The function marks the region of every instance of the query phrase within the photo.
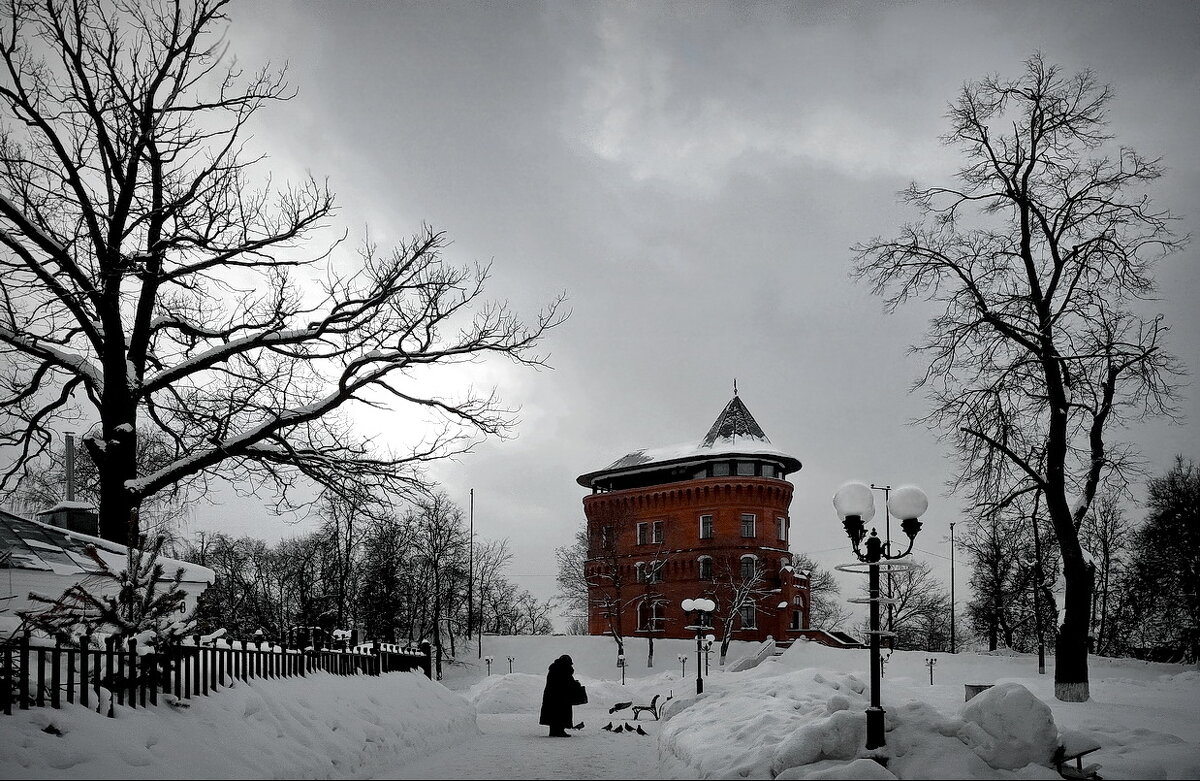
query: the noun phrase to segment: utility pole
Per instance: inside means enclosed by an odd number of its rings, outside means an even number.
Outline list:
[[[950,590],[951,600],[950,631],[950,653],[956,653],[955,630],[955,602],[954,551],[955,547],[954,540],[954,530],[955,522],[950,522]]]
[[[468,614],[467,621],[469,638],[473,623],[474,606],[473,595],[474,560],[473,553],[474,529],[474,489],[470,488],[469,515],[469,564],[468,597],[467,602]],[[481,610],[479,626],[475,627],[477,636],[477,650],[478,658],[482,658],[482,610]]]

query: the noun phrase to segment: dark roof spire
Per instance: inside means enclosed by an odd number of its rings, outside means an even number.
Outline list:
[[[735,379],[735,395],[727,404],[703,439],[701,446],[710,448],[719,440],[730,440],[741,438],[767,443],[771,442],[737,394]]]

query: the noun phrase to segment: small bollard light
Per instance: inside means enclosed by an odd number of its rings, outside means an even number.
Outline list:
[[[624,654],[618,654],[617,661],[617,666],[621,669],[622,677],[622,685],[625,685],[625,658]]]
[[[678,654],[677,659],[681,664],[681,677],[686,677],[686,664],[688,658],[686,654]]]
[[[512,656],[508,656],[509,670],[510,675],[513,671],[513,663],[516,657]]]
[[[484,657],[487,667],[487,673],[490,677],[491,672],[490,671],[491,667],[494,657],[489,655]]]

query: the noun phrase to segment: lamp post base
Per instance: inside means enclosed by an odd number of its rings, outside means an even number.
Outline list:
[[[873,706],[866,709],[867,729],[866,743],[865,746],[868,750],[883,747],[886,743],[884,735],[884,708]]]

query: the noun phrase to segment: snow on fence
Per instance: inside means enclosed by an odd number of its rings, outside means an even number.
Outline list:
[[[379,675],[383,673],[418,670],[432,678],[430,644],[423,641],[418,648],[376,642],[356,646],[353,652],[339,649],[288,649],[264,644],[262,640],[249,641],[203,640],[199,635],[159,653],[130,639],[125,647],[118,647],[113,638],[106,638],[103,648],[93,646],[91,637],[81,637],[78,646],[55,640],[52,645],[34,644],[28,630],[0,646],[0,708],[9,716],[14,708],[61,707],[63,700],[114,715],[114,706],[143,707],[159,705],[160,697],[177,701],[210,694],[236,680],[302,677],[319,670],[337,675]]]

